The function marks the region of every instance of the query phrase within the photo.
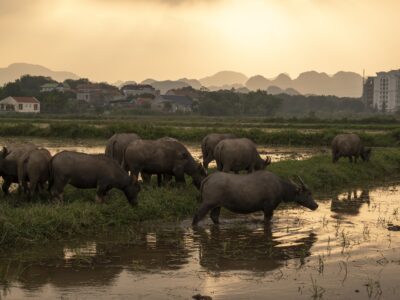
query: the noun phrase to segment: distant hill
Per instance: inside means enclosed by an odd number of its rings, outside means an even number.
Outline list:
[[[245,84],[248,89],[253,90],[264,90],[268,88],[271,84],[271,81],[263,76],[259,75],[257,75],[249,78]]]
[[[244,74],[238,72],[228,71],[221,71],[211,76],[205,77],[199,80],[202,85],[206,87],[213,86],[222,86],[227,85],[240,84],[244,85],[245,83],[248,79]]]
[[[278,88],[284,93],[294,95],[298,93],[305,95],[334,95],[340,97],[360,97],[362,93],[362,78],[358,73],[341,71],[331,76],[323,72],[309,71],[301,73],[297,78],[293,79],[285,73],[279,74],[276,78],[268,79],[261,75],[256,75],[249,78],[245,75],[239,72],[229,71],[222,71],[213,75],[198,79],[194,79],[182,78],[178,80],[166,80],[160,81],[150,78],[140,82],[143,84],[150,84],[164,93],[171,89],[178,89],[184,87],[190,86],[195,89],[199,89],[203,86],[212,91],[224,89],[241,89],[244,87],[252,91],[259,90],[267,90],[272,87],[270,90],[274,93],[279,92]],[[54,71],[42,66],[24,63],[16,63],[4,68],[0,68],[0,86],[8,82],[13,81],[26,74],[52,77],[54,80],[63,81],[66,79],[79,79],[79,76],[71,72],[59,71]],[[116,87],[124,84],[121,80],[115,83]]]
[[[289,94],[294,93],[321,95],[333,95],[341,97],[360,97],[362,92],[362,76],[353,72],[339,72],[331,76],[325,73],[321,73],[314,71],[300,73],[296,79],[292,79],[286,74],[281,74],[274,79],[268,79],[260,75],[250,77],[245,86],[251,90],[268,90],[268,88],[272,86],[272,91],[277,91],[277,87],[285,91]],[[294,89],[292,90],[286,90],[288,89]]]
[[[188,83],[186,84],[190,85],[192,88],[196,89],[200,89],[202,86],[201,82],[199,80],[195,79],[192,79],[182,78],[177,81]]]
[[[167,92],[172,89],[177,89],[190,86],[188,83],[181,81],[166,80],[162,81],[157,81],[152,79],[148,79],[146,80],[141,82],[141,84],[149,84],[155,88],[155,89],[160,90],[161,94],[165,94]]]
[[[14,63],[5,68],[0,68],[0,85],[4,85],[6,83],[14,81],[24,75],[43,76],[50,77],[57,81],[63,81],[66,79],[79,79],[80,77],[73,73],[64,71],[54,71],[42,66],[38,65],[31,64],[25,63]]]

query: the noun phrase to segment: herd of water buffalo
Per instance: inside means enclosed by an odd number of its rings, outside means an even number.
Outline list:
[[[96,188],[96,201],[101,202],[109,190],[116,188],[123,191],[128,201],[134,206],[137,202],[137,196],[140,190],[138,179],[139,173],[144,183],[150,181],[152,175],[157,175],[158,185],[173,179],[178,183],[185,183],[185,175],[192,177],[193,183],[200,192],[201,203],[193,219],[194,226],[210,211],[210,217],[214,223],[218,223],[221,206],[235,213],[250,213],[263,210],[266,222],[271,220],[275,208],[282,202],[295,202],[312,210],[318,209],[311,192],[299,176],[297,183],[292,180],[285,180],[263,169],[272,162],[269,156],[263,161],[252,141],[246,138],[239,138],[231,134],[211,133],[204,138],[201,145],[203,164],[198,163],[184,145],[174,138],[166,137],[155,140],[144,140],[134,133],[120,133],[112,136],[107,142],[104,154],[89,154],[70,151],[63,151],[52,156],[48,150],[30,143],[6,145],[0,152],[0,175],[3,179],[2,189],[5,196],[9,193],[9,188],[12,183],[18,183],[20,189],[30,198],[32,194],[43,188],[48,182],[48,189],[53,199],[63,202],[63,188],[68,184],[80,189]],[[334,163],[341,157],[348,157],[351,162],[361,157],[364,162],[369,160],[371,149],[364,147],[359,136],[355,134],[339,134],[332,140],[332,157]],[[218,171],[208,176],[206,171],[210,162],[216,160]],[[241,171],[247,171],[247,174],[237,174]]]

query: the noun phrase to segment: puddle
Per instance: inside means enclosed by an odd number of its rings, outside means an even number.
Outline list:
[[[400,232],[388,231],[388,223],[400,225],[399,208],[400,184],[371,189],[357,189],[317,198],[320,206],[315,212],[296,207],[276,211],[271,227],[265,227],[260,214],[241,216],[224,213],[221,217],[221,226],[214,226],[207,218],[198,229],[192,229],[189,218],[178,224],[169,224],[132,228],[132,234],[127,237],[116,233],[113,237],[49,245],[44,248],[38,246],[33,249],[15,249],[9,253],[2,253],[0,259],[1,299],[19,299],[24,298],[43,299],[189,299],[195,294],[207,295],[217,299],[400,299]]]

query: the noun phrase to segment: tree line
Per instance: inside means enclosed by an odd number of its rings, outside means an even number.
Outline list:
[[[368,112],[360,98],[341,98],[334,96],[311,96],[297,95],[293,96],[284,94],[278,95],[272,95],[260,90],[247,93],[239,93],[234,90],[221,90],[212,92],[206,91],[198,91],[193,103],[193,110],[192,114],[208,116],[246,116],[287,117],[297,116],[302,117],[328,117],[349,116]],[[87,84],[91,83],[88,79],[68,80],[63,81],[72,89],[70,91],[60,92],[55,90],[48,92],[41,92],[41,86],[47,83],[58,83],[50,77],[25,75],[13,82],[8,83],[0,88],[0,100],[10,96],[34,96],[41,102],[41,113],[62,114],[89,113],[94,112],[98,114],[106,111],[117,114],[122,111],[106,105],[100,108],[94,108],[84,101],[77,100],[74,91],[79,84]],[[154,114],[149,107],[140,109],[124,110],[124,114],[147,114]],[[105,83],[99,84],[118,89]]]

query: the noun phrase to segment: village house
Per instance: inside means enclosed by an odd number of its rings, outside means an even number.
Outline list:
[[[185,87],[176,89],[172,89],[167,92],[166,95],[184,96],[192,98],[194,100],[198,100],[200,97],[200,91],[193,88],[194,87],[189,86],[187,87]]]
[[[0,111],[3,112],[9,112],[30,113],[40,113],[40,102],[34,97],[18,97],[10,96],[0,101]]]
[[[167,95],[160,95],[159,97],[155,98],[152,104],[152,109],[160,111],[173,112],[178,112],[176,111],[185,112],[192,112],[193,108],[193,99],[187,96]]]
[[[81,100],[93,105],[100,106],[110,103],[112,101],[119,100],[123,99],[123,96],[116,87],[101,85],[103,84],[82,84],[77,86],[76,95],[77,100]]]
[[[123,86],[121,89],[122,92],[126,97],[131,96],[149,95],[153,95],[155,97],[159,95],[159,91],[150,85],[140,84],[130,84]]]
[[[65,83],[47,83],[41,86],[41,92],[51,92],[53,91],[66,92],[71,90],[69,85]]]

